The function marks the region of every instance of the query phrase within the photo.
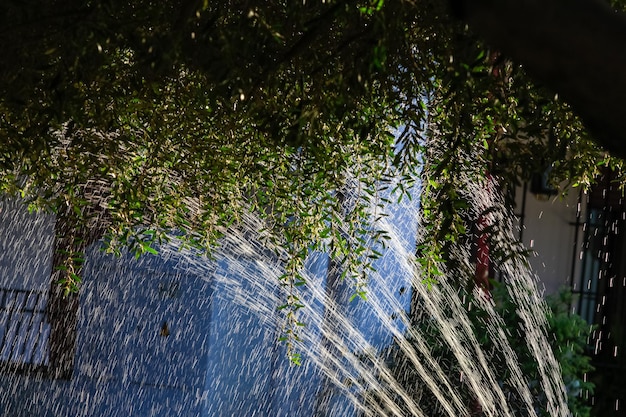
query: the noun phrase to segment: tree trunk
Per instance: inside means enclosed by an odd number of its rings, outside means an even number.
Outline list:
[[[341,342],[332,338],[341,338],[341,330],[338,326],[337,315],[343,316],[347,314],[350,295],[350,284],[342,277],[343,269],[341,263],[331,257],[328,262],[326,274],[324,311],[322,324],[322,333],[320,343],[321,350],[326,351],[331,356],[340,358],[341,354],[335,345]],[[328,375],[322,373],[320,384],[316,397],[313,413],[313,417],[326,417],[331,415],[333,399],[337,396],[339,389]],[[340,206],[346,211],[350,210],[346,206],[345,191],[338,191],[337,196]],[[336,367],[325,357],[322,364],[331,372]]]
[[[53,378],[62,379],[70,379],[73,373],[79,306],[79,300],[78,287],[72,289],[67,280],[75,281],[71,274],[82,277],[83,261],[87,248],[102,237],[109,223],[106,211],[101,207],[100,203],[104,189],[95,183],[85,186],[83,190],[86,198],[91,204],[83,209],[80,217],[69,207],[57,214],[55,225],[55,235],[52,268],[48,298],[47,314],[50,325],[48,375]]]

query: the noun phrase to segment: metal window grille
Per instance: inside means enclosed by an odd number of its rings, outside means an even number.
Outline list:
[[[6,368],[25,369],[44,369],[49,363],[49,345],[50,325],[47,318],[46,311],[47,291],[34,291],[7,289],[0,289],[0,365]]]

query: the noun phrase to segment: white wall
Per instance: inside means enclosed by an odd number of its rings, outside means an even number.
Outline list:
[[[554,293],[564,286],[569,286],[572,279],[574,283],[578,283],[580,271],[579,254],[583,236],[582,224],[585,220],[585,197],[579,205],[579,189],[570,189],[566,197],[553,196],[546,200],[538,199],[528,191],[526,196],[525,207],[523,203],[523,189],[518,187],[516,195],[516,214],[524,216],[523,221],[522,242],[526,248],[531,249],[536,253],[530,259],[531,266],[545,287],[545,295]],[[580,210],[580,224],[576,226],[577,210]],[[572,271],[572,256],[576,256],[575,267]]]

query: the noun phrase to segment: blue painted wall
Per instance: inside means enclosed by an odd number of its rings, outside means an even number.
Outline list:
[[[321,343],[318,326],[323,315],[323,306],[306,287],[302,294],[308,304],[301,319],[308,325],[303,347],[304,365],[294,368],[286,358],[285,346],[276,342],[282,331],[283,317],[276,309],[285,296],[276,280],[276,260],[246,239],[242,247],[227,241],[214,262],[168,247],[161,248],[159,256],[146,255],[137,260],[128,254],[118,258],[104,254],[96,244],[87,253],[81,290],[74,377],[69,381],[35,379],[26,375],[0,374],[0,416],[32,417],[47,416],[191,416],[311,416],[322,393],[324,379],[308,351]],[[54,226],[54,217],[27,213],[24,206],[11,201],[0,204],[0,287],[47,290],[49,283]],[[344,312],[375,346],[381,347],[390,342],[391,337],[372,316],[364,302],[344,307]],[[372,284],[370,291],[378,291],[378,285],[397,287],[407,285],[405,273],[392,265],[395,254],[378,263],[384,281]],[[356,413],[352,404],[337,391],[333,391],[328,415],[350,416]],[[319,256],[308,264],[312,279],[324,288],[328,259]],[[407,291],[404,297],[406,308],[410,296]],[[335,295],[345,301],[346,293]],[[349,284],[340,291],[351,291]]]

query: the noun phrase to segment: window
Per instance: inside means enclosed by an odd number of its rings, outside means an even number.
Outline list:
[[[595,397],[592,401],[595,414],[605,416],[622,415],[621,405],[626,399],[626,226],[626,202],[611,173],[607,172],[598,184],[592,190],[589,196],[587,220],[585,228],[578,309],[579,314],[589,323],[595,326],[590,342],[590,348],[593,354],[592,360],[596,371],[591,378],[596,385]]]
[[[46,293],[41,291],[35,291],[0,289],[0,365],[9,369],[29,371],[34,370],[44,370],[49,363],[49,344],[50,326],[46,314]]]

